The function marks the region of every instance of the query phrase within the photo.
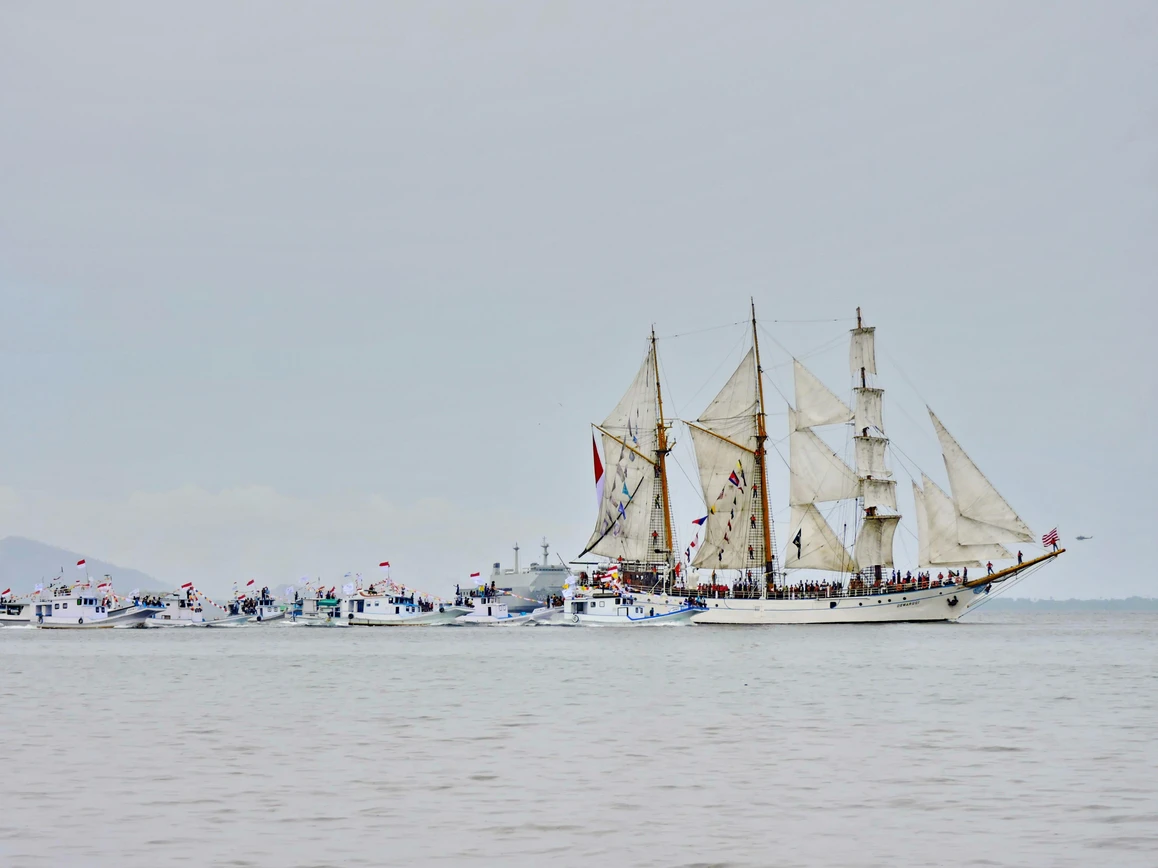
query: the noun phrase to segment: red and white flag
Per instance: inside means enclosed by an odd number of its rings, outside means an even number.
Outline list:
[[[86,566],[86,560],[83,558],[77,561],[76,566],[79,569],[84,569]]]
[[[180,588],[183,590],[193,589],[193,582],[188,582],[181,585]]]
[[[593,445],[594,472],[597,503],[597,510],[601,509],[603,500],[605,480],[604,468],[600,458],[598,446],[593,433],[592,437]]]
[[[12,592],[12,588],[9,588],[0,593],[0,596],[6,596]]]
[[[470,578],[474,583],[478,583],[481,577],[481,572],[475,572],[470,574]]]
[[[247,587],[251,586],[255,584],[255,580],[249,580],[246,584]]]
[[[1049,546],[1058,544],[1059,538],[1058,530],[1056,527],[1044,535],[1042,539],[1043,546]]]
[[[107,581],[101,583],[97,585],[98,590],[106,589],[112,587],[112,581]]]
[[[389,569],[390,565],[389,561],[384,561],[379,564],[380,568],[385,569]]]

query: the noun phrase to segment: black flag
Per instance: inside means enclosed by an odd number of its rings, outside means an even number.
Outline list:
[[[802,541],[802,528],[800,528],[791,543],[796,546],[798,559],[801,559]]]

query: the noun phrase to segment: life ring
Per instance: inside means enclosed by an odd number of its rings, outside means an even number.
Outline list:
[[[572,623],[577,624],[578,624],[580,620],[578,615],[577,614],[573,614],[572,613],[571,618]]]
[[[78,625],[83,625],[84,621],[83,617],[79,617],[81,618],[78,618]]]
[[[37,622],[42,625],[44,618],[44,617],[42,614],[37,616]]]

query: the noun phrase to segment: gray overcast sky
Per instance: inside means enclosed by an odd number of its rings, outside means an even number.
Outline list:
[[[1152,343],[1158,251],[1158,6],[1150,2],[950,3],[67,3],[6,1],[0,8],[0,349],[3,402],[0,534],[23,534],[217,591],[252,576],[274,583],[393,562],[399,579],[439,589],[546,535],[565,558],[579,554],[594,517],[588,423],[607,414],[641,362],[648,326],[670,336],[743,320],[750,294],[775,339],[810,362],[839,392],[849,384],[843,335],[859,303],[878,330],[889,433],[910,458],[946,484],[921,399],[927,400],[1034,529],[1097,537],[1021,587],[1036,596],[1153,594],[1155,376]],[[661,342],[671,407],[693,419],[738,360],[742,325]],[[701,507],[681,471],[675,473],[681,542]],[[764,349],[771,379],[787,390],[786,354],[768,339]],[[692,471],[680,431],[680,466]]]

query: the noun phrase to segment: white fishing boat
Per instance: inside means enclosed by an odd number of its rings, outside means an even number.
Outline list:
[[[119,627],[142,627],[151,616],[159,611],[159,607],[128,603],[119,604],[110,596],[103,595],[88,587],[49,589],[33,601],[35,626],[44,629],[95,629]]]
[[[271,598],[261,598],[256,601],[254,613],[249,618],[249,623],[267,623],[278,620],[283,619],[286,614],[285,610]]]
[[[564,601],[558,622],[564,625],[581,626],[650,626],[690,624],[695,616],[705,610],[687,599],[675,597],[645,601],[629,594],[613,590],[592,590],[573,593],[568,588],[564,593]]]
[[[316,596],[297,599],[286,615],[289,623],[296,626],[317,627],[349,627],[349,622],[341,616],[340,607],[341,602],[340,598],[325,596]]]
[[[0,598],[0,627],[9,626],[27,626],[31,624],[33,607],[30,601],[19,601],[3,594]]]
[[[453,624],[458,618],[469,613],[470,609],[463,605],[453,605],[440,601],[428,599],[389,584],[385,591],[360,590],[341,600],[341,615],[351,626],[433,626]]]
[[[925,473],[913,485],[919,553],[913,570],[903,572],[894,564],[893,539],[900,520],[883,416],[883,390],[875,381],[875,329],[864,326],[859,310],[851,338],[850,365],[854,380],[851,408],[797,360],[793,360],[796,406],[788,408],[790,540],[782,560],[777,559],[767,486],[765,408],[757,326],[753,306],[751,347],[730,379],[697,420],[687,423],[695,450],[707,515],[697,521],[705,536],[689,562],[698,573],[662,587],[633,563],[625,563],[621,580],[644,603],[665,603],[678,596],[696,597],[707,609],[694,617],[696,624],[809,624],[907,621],[955,621],[997,588],[1010,586],[1065,551],[1056,549],[994,569],[993,561],[1014,561],[1005,543],[1033,543],[1035,536],[934,415],[928,411],[942,451],[952,495],[946,493]],[[632,488],[616,481],[612,532],[631,538],[656,526],[642,518]],[[852,424],[849,449],[852,466],[823,441],[814,428]],[[650,441],[650,460],[658,479],[664,472],[658,445]],[[635,404],[657,402],[637,380]],[[842,519],[838,535],[821,507],[832,517]],[[845,539],[856,540],[850,552]]]
[[[165,595],[160,601],[162,609],[147,620],[146,626],[150,628],[203,627],[228,616],[229,611],[227,607],[219,605],[194,588],[185,588],[180,591]]]
[[[508,595],[495,593],[476,596],[469,596],[462,599],[462,603],[469,606],[468,613],[457,618],[455,624],[469,626],[514,626],[532,623],[533,612],[511,613],[506,602]]]

